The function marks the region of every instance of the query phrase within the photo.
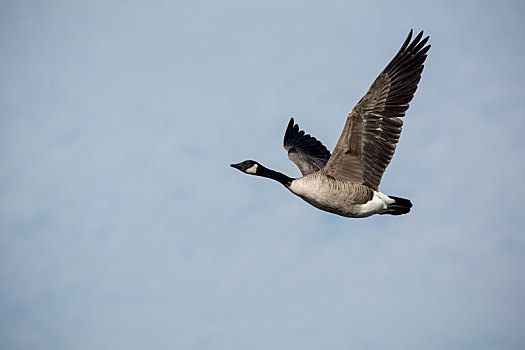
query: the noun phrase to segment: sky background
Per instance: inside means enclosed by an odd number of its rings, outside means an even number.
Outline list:
[[[523,223],[525,155],[525,3],[521,1],[236,1],[1,1],[0,14],[0,349],[409,349],[525,349],[525,227]],[[250,158],[297,178],[300,173],[282,148],[282,138],[290,116],[332,151],[348,113],[400,47],[410,28],[430,34],[432,45],[419,88],[407,114],[399,146],[380,186],[383,193],[409,198],[415,203],[410,215],[349,219],[316,210],[271,180],[246,176],[228,165]]]

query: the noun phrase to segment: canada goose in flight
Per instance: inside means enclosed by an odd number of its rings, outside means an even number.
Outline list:
[[[283,144],[290,160],[296,164],[304,177],[296,179],[265,167],[253,160],[247,160],[231,166],[245,173],[269,178],[278,181],[293,193],[319,209],[347,217],[367,217],[374,214],[386,214],[399,215],[408,213],[412,205],[411,200],[382,194],[378,189],[382,176],[394,153],[401,131],[403,122],[399,118],[404,116],[417,88],[430,45],[425,46],[429,37],[423,38],[423,31],[412,40],[412,29],[399,51],[375,80],[366,94],[350,112],[339,140],[332,155],[320,141],[302,131],[292,117],[286,130]]]

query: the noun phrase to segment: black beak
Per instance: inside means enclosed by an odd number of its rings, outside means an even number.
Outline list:
[[[231,167],[241,170],[241,163],[237,163],[239,164],[230,164]]]

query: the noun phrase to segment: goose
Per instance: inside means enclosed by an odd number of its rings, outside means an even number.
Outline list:
[[[375,80],[368,91],[348,114],[342,133],[332,154],[319,140],[301,130],[292,117],[289,122],[285,132],[283,144],[290,160],[296,164],[303,176],[299,178],[293,178],[264,166],[252,159],[229,165],[247,174],[273,179],[282,184],[290,191],[318,209],[345,217],[362,218],[377,214],[402,215],[410,212],[413,203],[408,199],[383,194],[379,189],[379,185],[384,172],[392,158],[401,133],[403,122],[400,118],[404,116],[417,88],[430,47],[427,43],[429,36],[423,37],[423,30],[412,40],[413,29],[410,31],[399,51]]]

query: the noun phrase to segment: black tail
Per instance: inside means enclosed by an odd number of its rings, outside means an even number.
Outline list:
[[[394,202],[396,203],[388,204],[386,211],[380,214],[383,214],[400,215],[409,213],[412,206],[412,204],[410,200],[393,196],[387,196],[390,198],[396,201]]]

